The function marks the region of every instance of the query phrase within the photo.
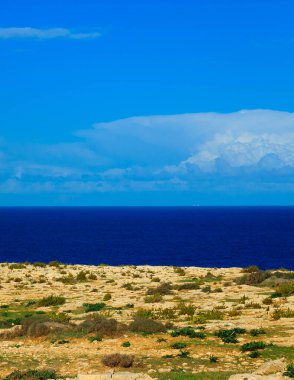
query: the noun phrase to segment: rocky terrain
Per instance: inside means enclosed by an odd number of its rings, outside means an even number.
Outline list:
[[[0,264],[0,378],[9,380],[28,379],[73,378],[87,374],[127,372],[157,379],[249,379],[294,377],[294,272],[283,270],[262,271],[255,267],[242,268],[218,268],[129,266],[113,267],[105,265],[95,266],[67,265],[52,262],[46,265],[42,263]],[[258,367],[281,358],[283,365],[268,375],[256,373]]]

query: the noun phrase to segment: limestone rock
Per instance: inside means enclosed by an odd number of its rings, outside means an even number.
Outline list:
[[[112,373],[101,373],[99,374],[79,374],[78,376],[78,380],[111,380],[112,376]]]
[[[267,362],[262,365],[255,371],[254,370],[254,374],[263,375],[267,375],[274,374],[282,372],[282,373],[286,371],[287,363],[286,365],[286,360],[283,358],[275,360],[274,360]]]
[[[112,372],[110,373],[87,374],[79,374],[77,380],[112,380],[110,379],[117,380],[154,380],[149,375],[141,373],[123,372]]]
[[[289,378],[287,377],[285,377],[281,374],[262,375],[254,374],[248,374],[244,373],[246,374],[241,374],[233,375],[228,379],[231,380],[285,380]]]

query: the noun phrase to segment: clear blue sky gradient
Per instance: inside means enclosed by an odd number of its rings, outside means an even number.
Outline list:
[[[260,204],[294,204],[294,115],[294,26],[293,22],[294,4],[291,0],[102,0],[0,0],[0,205],[7,205],[101,205]],[[79,38],[63,37],[49,38],[5,36],[7,29],[27,27],[40,30],[63,28],[72,33],[100,33],[100,37]],[[157,127],[156,115],[177,115],[196,114],[192,121],[175,117]],[[239,110],[271,110],[284,112],[255,111],[246,118]],[[130,129],[128,118],[143,116]],[[196,113],[201,113],[210,120],[203,122]],[[216,113],[215,119],[211,120],[209,112]],[[189,127],[182,129],[182,123],[188,123]],[[216,142],[217,136],[223,133],[223,137]],[[237,117],[231,122],[231,113]],[[279,125],[282,118],[288,120]]]

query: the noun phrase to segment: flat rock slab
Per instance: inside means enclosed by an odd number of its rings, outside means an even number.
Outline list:
[[[77,379],[80,380],[111,380],[109,379],[118,380],[154,380],[149,375],[141,373],[123,372],[112,372],[110,373],[87,374],[82,374],[78,375]]]
[[[238,375],[233,375],[228,379],[231,380],[282,380],[291,379],[288,377],[284,376],[281,374],[264,375],[250,374],[236,374]]]

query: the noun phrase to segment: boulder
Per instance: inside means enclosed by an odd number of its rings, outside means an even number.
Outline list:
[[[280,358],[282,359],[273,360],[266,362],[260,366],[257,370],[253,372],[254,374],[263,375],[269,375],[273,374],[282,373],[286,371],[287,365],[286,361],[284,358]]]

